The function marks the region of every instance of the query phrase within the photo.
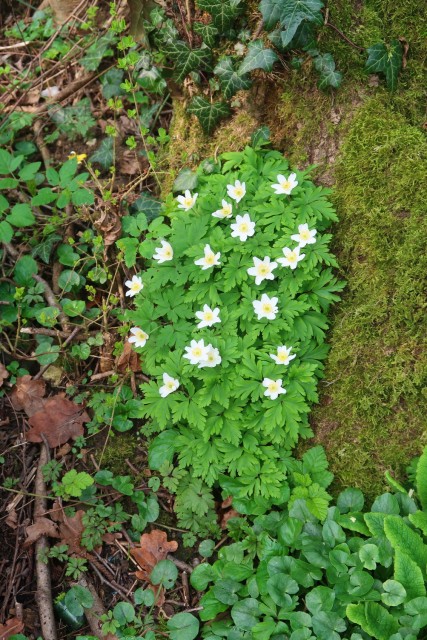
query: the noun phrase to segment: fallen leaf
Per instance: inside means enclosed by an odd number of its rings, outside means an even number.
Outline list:
[[[42,433],[51,448],[57,447],[67,442],[70,438],[75,439],[84,434],[83,423],[87,422],[91,419],[83,408],[65,397],[65,394],[61,393],[46,400],[42,409],[32,415],[28,422],[31,428],[26,435],[27,441],[34,442],[43,442]]]
[[[221,519],[220,524],[221,529],[226,529],[228,525],[228,521],[233,518],[240,517],[240,514],[234,509],[230,509],[224,513]]]
[[[30,375],[26,375],[17,379],[16,383],[12,390],[10,398],[12,404],[15,411],[24,410],[29,418],[30,417],[41,410],[42,410],[45,402],[44,396],[46,391],[46,386],[43,379],[33,380]]]
[[[112,370],[114,366],[113,351],[115,342],[115,338],[114,334],[103,332],[103,344],[100,357],[99,363],[99,367],[100,373],[105,373]]]
[[[128,149],[124,151],[124,152],[119,162],[119,169],[122,174],[130,175],[134,175],[139,174],[143,172],[143,167],[141,166],[135,151]]]
[[[131,554],[142,570],[135,572],[136,577],[145,580],[149,580],[151,572],[155,565],[160,561],[166,559],[168,553],[175,552],[179,544],[175,541],[168,541],[166,533],[159,530],[154,530],[147,534],[142,534],[140,541],[140,547],[131,548]]]
[[[22,621],[15,617],[6,621],[5,625],[0,624],[0,640],[8,640],[12,636],[21,633],[24,629],[24,625]]]
[[[78,510],[73,517],[67,516],[61,504],[56,500],[49,514],[53,521],[58,522],[59,534],[62,543],[68,545],[68,553],[78,555],[81,557],[87,557],[87,551],[81,547],[81,539],[84,529],[82,518],[85,512],[82,510]]]
[[[30,546],[42,536],[46,536],[58,538],[59,536],[57,527],[53,521],[48,518],[44,517],[40,517],[36,519],[34,524],[27,527],[26,530],[27,537],[23,543],[23,547],[26,548]]]
[[[2,386],[4,381],[9,375],[9,373],[5,367],[1,362],[0,364],[0,387]]]
[[[105,247],[112,245],[115,241],[121,237],[122,229],[121,221],[119,215],[111,208],[104,207],[99,218],[94,223],[94,225],[101,234],[103,238]]]
[[[18,515],[15,508],[11,508],[8,513],[7,518],[6,516],[5,522],[10,528],[15,529],[17,528],[18,524]]]
[[[121,354],[116,360],[116,367],[117,371],[121,373],[125,373],[129,371],[136,372],[141,371],[141,362],[140,357],[131,346],[131,345],[127,340],[124,344],[123,352]]]

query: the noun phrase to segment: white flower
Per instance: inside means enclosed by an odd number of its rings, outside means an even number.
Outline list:
[[[232,216],[232,204],[227,202],[224,198],[222,201],[222,208],[217,210],[211,214],[213,217],[224,218],[228,218]]]
[[[144,285],[143,285],[141,277],[134,275],[131,280],[129,280],[125,282],[125,286],[129,288],[129,291],[126,292],[126,296],[132,297],[136,295],[143,289]]]
[[[198,311],[195,315],[201,321],[197,325],[198,328],[211,327],[216,323],[220,323],[221,321],[219,317],[219,312],[220,312],[219,308],[212,309],[207,305],[205,304],[202,311]]]
[[[166,373],[163,373],[163,379],[164,385],[159,388],[159,392],[161,397],[166,397],[171,393],[177,390],[179,386],[179,380],[174,378],[170,376]]]
[[[265,318],[270,320],[274,320],[278,311],[277,303],[279,298],[275,297],[270,298],[266,293],[261,296],[261,300],[256,300],[252,302],[254,310],[257,315],[258,320]]]
[[[313,244],[317,241],[315,237],[317,232],[316,228],[311,230],[308,228],[308,224],[302,224],[298,226],[298,234],[291,235],[291,239],[299,243],[299,247],[302,248],[309,244]]]
[[[246,187],[244,182],[241,183],[239,180],[236,180],[234,185],[227,185],[227,193],[229,197],[236,201],[236,203],[239,203],[246,193]]]
[[[258,285],[265,279],[269,280],[273,280],[274,278],[273,270],[277,267],[277,262],[270,262],[270,257],[265,257],[264,260],[254,257],[253,260],[255,266],[248,269],[247,272],[250,275],[255,276],[255,284]]]
[[[269,354],[272,359],[278,364],[288,365],[290,361],[296,357],[296,354],[290,355],[292,348],[290,347],[283,346],[277,346],[277,354]]]
[[[186,354],[182,356],[190,361],[190,364],[198,364],[207,358],[208,348],[204,343],[203,339],[199,340],[201,341],[192,340],[189,346],[185,347]]]
[[[237,215],[235,223],[230,225],[232,230],[231,237],[239,237],[240,241],[246,241],[249,236],[253,236],[255,232],[255,222],[251,221],[249,214],[245,213],[243,216]]]
[[[285,394],[286,390],[282,386],[282,379],[273,380],[265,377],[262,383],[265,388],[266,386],[266,390],[263,394],[273,400],[277,399],[280,394]]]
[[[148,338],[149,338],[148,334],[141,329],[142,328],[135,327],[130,329],[130,332],[132,335],[128,340],[129,343],[134,343],[136,348],[137,347],[144,347]]]
[[[210,343],[207,347],[207,353],[205,358],[199,362],[198,368],[209,367],[214,367],[221,363],[222,359],[217,348],[214,348]]]
[[[184,196],[180,195],[181,196],[177,196],[177,200],[180,204],[179,203],[178,208],[183,209],[186,211],[190,210],[194,205],[197,199],[198,195],[198,193],[191,194],[188,188],[185,192]]]
[[[292,191],[298,184],[295,173],[291,173],[289,178],[284,178],[286,177],[280,174],[277,177],[278,184],[272,184],[271,186],[274,190],[276,194],[284,194],[289,195]]]
[[[283,248],[284,258],[277,258],[277,260],[281,265],[285,267],[289,266],[292,270],[296,268],[298,264],[298,262],[302,260],[305,256],[305,254],[300,254],[300,248],[299,246],[292,250],[287,247]]]
[[[173,259],[173,250],[171,245],[167,241],[161,240],[161,247],[156,248],[155,252],[153,256],[153,259],[157,260],[160,264]]]
[[[203,271],[207,269],[220,264],[219,259],[221,255],[220,252],[214,254],[209,244],[206,244],[204,248],[204,257],[199,259],[194,262],[194,264],[201,266]]]

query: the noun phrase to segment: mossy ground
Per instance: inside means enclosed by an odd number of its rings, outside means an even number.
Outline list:
[[[385,87],[383,78],[369,78],[364,71],[365,55],[349,45],[330,27],[324,26],[319,35],[319,49],[332,52],[345,80],[340,90],[325,94],[316,89],[316,77],[308,63],[299,71],[289,71],[282,80],[265,79],[256,85],[238,113],[217,131],[213,139],[206,139],[192,119],[186,116],[182,104],[175,113],[169,159],[172,176],[186,162],[194,165],[203,157],[245,146],[256,125],[269,124],[273,143],[296,165],[316,164],[315,175],[320,182],[333,186],[333,197],[340,219],[335,229],[334,250],[340,260],[342,276],[348,283],[341,303],[336,307],[330,335],[331,349],[324,379],[321,384],[321,402],[311,415],[316,441],[326,446],[332,469],[339,485],[356,485],[372,496],[384,487],[383,472],[388,469],[399,476],[414,455],[427,443],[427,344],[427,268],[426,245],[427,229],[425,179],[427,168],[427,145],[422,128],[425,118],[425,63],[427,55],[425,5],[421,0],[375,0],[361,1],[336,0],[330,5],[329,20],[357,45],[367,47],[379,41],[402,37],[410,44],[406,68],[400,78],[397,92],[390,94]]]

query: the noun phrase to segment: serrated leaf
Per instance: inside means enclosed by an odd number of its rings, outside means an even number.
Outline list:
[[[392,92],[396,89],[398,75],[402,67],[403,57],[402,44],[394,38],[389,45],[382,43],[378,43],[367,49],[368,54],[368,58],[366,62],[366,70],[370,73],[375,73],[380,72],[385,74],[387,85]]]
[[[200,9],[209,13],[212,17],[212,22],[215,28],[217,28],[222,35],[227,31],[241,10],[240,5],[240,0],[197,0],[197,4]]]
[[[298,28],[304,20],[321,25],[323,22],[323,18],[321,11],[324,3],[319,0],[284,0],[282,3],[282,14],[280,20],[285,29],[282,33],[282,47],[289,45],[296,33]]]
[[[320,76],[318,83],[318,87],[323,90],[329,87],[338,88],[342,81],[342,74],[335,69],[335,62],[330,52],[325,54],[319,55],[314,58],[314,65]]]
[[[271,71],[273,64],[278,58],[276,53],[271,49],[265,48],[262,40],[257,40],[250,43],[248,47],[248,51],[238,70],[239,75],[241,76],[255,69],[261,69],[265,71]]]
[[[214,129],[220,120],[229,115],[230,111],[229,106],[224,102],[216,102],[212,103],[200,96],[197,96],[192,99],[188,108],[188,111],[197,117],[205,133],[210,134]]]
[[[233,67],[233,63],[231,57],[223,57],[219,62],[214,69],[214,72],[219,78],[221,89],[223,94],[226,99],[230,99],[238,91],[244,89],[249,89],[251,85],[251,80],[249,76],[245,75],[241,75],[236,72]]]

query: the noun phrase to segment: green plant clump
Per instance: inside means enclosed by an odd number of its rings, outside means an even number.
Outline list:
[[[189,468],[193,478],[201,478],[209,487],[218,481],[237,498],[252,500],[252,507],[283,501],[288,489],[285,479],[287,457],[300,436],[306,438],[312,433],[308,423],[309,404],[318,400],[316,389],[328,348],[325,342],[328,308],[344,285],[331,273],[336,261],[327,248],[331,237],[326,231],[337,216],[327,198],[329,190],[314,185],[308,178],[308,171],[290,172],[287,162],[279,152],[247,148],[241,153],[225,153],[217,163],[204,163],[198,173],[198,192],[167,199],[163,217],[154,219],[139,250],[150,264],[139,281],[134,310],[126,311],[125,318],[133,324],[131,340],[142,355],[144,372],[153,380],[141,386],[143,412],[149,420],[145,433],[160,433],[150,447],[150,468],[159,469],[176,457],[178,468]]]
[[[191,584],[201,592],[209,588],[200,601],[200,619],[211,622],[205,625],[202,637],[212,640],[218,637],[239,640],[338,640],[343,637],[352,640],[413,640],[424,637],[427,624],[426,572],[427,552],[427,514],[425,510],[427,454],[426,448],[418,464],[416,475],[417,498],[391,479],[395,494],[385,493],[377,497],[369,510],[364,510],[364,495],[359,489],[347,488],[325,511],[324,515],[316,517],[304,498],[291,499],[286,508],[257,517],[250,526],[246,520],[236,519],[229,523],[236,542],[220,550],[218,559],[213,564],[201,563],[192,573]],[[301,472],[295,465],[304,466],[304,461],[293,464],[295,479],[301,481]],[[311,451],[319,455],[319,447]]]

